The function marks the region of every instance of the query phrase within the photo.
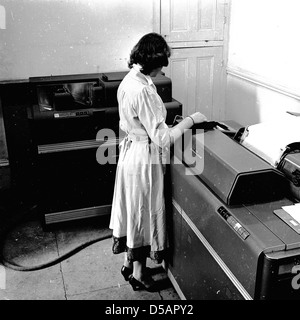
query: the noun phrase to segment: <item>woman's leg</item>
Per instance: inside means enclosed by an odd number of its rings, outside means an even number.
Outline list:
[[[141,281],[144,276],[145,269],[146,265],[146,258],[141,261],[134,261],[133,264],[133,276],[136,280]]]
[[[148,289],[154,286],[155,282],[154,281],[150,275],[146,273],[146,258],[141,261],[134,261],[133,264],[133,278],[140,282],[146,289]]]
[[[123,276],[126,282],[127,281],[128,281],[132,274],[133,270],[133,265],[129,260],[128,262],[127,254],[125,251],[124,257],[124,261],[123,265],[121,269],[121,273]]]
[[[127,252],[125,252],[124,257],[124,266],[130,269],[133,269],[133,265],[131,261],[130,263],[127,258]]]

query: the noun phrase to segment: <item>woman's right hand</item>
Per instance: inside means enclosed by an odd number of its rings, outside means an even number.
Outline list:
[[[199,112],[197,112],[190,115],[190,116],[193,120],[196,125],[196,123],[200,123],[206,121],[207,121],[207,120],[206,116]]]

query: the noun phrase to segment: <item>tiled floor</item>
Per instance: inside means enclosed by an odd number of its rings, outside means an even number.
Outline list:
[[[180,300],[180,299],[170,282],[162,266],[158,266],[148,261],[148,266],[153,268],[153,278],[162,284],[160,291],[152,293],[145,291],[133,291],[129,283],[125,281],[120,273],[120,269],[123,261],[123,255],[113,255],[111,252],[111,238],[94,243],[63,261],[53,266],[43,269],[35,271],[18,271],[0,266],[0,299],[3,300]]]

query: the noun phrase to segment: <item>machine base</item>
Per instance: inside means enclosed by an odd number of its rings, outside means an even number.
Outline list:
[[[109,215],[111,211],[111,205],[102,205],[104,206],[99,206],[87,208],[79,209],[64,211],[45,214],[45,218],[44,223],[47,225],[63,222],[68,221],[81,219],[86,218],[96,217],[105,215]]]

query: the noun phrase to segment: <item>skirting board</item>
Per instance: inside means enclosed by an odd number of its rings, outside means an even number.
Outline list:
[[[179,296],[181,300],[188,300],[185,297],[173,275],[170,270],[167,266],[167,264],[164,260],[162,263],[163,268],[166,270],[168,277],[170,280],[175,290]]]

